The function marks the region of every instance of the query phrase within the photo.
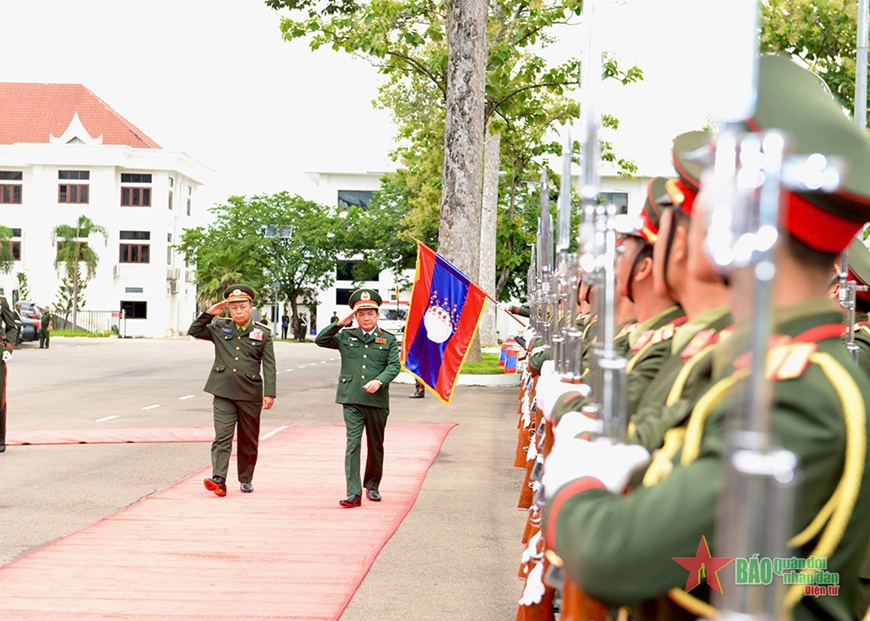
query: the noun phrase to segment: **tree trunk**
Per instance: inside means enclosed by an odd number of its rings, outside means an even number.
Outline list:
[[[75,264],[73,272],[73,290],[72,313],[72,320],[73,326],[72,335],[76,336],[77,320],[78,294],[78,263]]]
[[[486,136],[484,167],[484,181],[481,226],[480,261],[478,283],[488,294],[498,299],[496,295],[496,259],[498,200],[500,160],[500,133]],[[498,346],[497,321],[497,308],[489,301],[486,306],[479,327],[480,342],[483,347]]]
[[[448,65],[442,195],[439,234],[439,253],[472,279],[479,274],[479,254],[476,246],[480,239],[480,218],[482,194],[482,163],[484,132],[485,72],[487,49],[487,4],[482,0],[453,0],[450,4],[447,33],[448,45]],[[473,361],[481,360],[479,340],[475,338],[466,359]]]

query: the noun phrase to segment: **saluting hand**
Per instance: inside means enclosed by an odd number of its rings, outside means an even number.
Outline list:
[[[351,312],[351,313],[339,321],[338,324],[342,326],[347,326],[351,324],[355,316],[355,312]]]
[[[274,399],[276,399],[272,396],[264,396],[263,399],[263,409],[268,410],[272,408],[274,404]]]
[[[213,305],[206,311],[210,314],[216,316],[221,314],[226,306],[227,306],[228,302],[226,300]]]

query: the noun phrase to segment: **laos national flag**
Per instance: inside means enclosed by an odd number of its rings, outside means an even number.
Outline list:
[[[456,380],[477,328],[486,299],[485,292],[445,259],[418,241],[418,254],[415,278],[402,347],[403,367],[422,382],[444,402],[450,404]]]

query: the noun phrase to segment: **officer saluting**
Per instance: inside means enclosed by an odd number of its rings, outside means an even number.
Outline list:
[[[367,443],[367,461],[364,476],[364,484],[368,499],[376,502],[381,500],[378,488],[382,477],[384,432],[389,412],[389,383],[398,375],[400,368],[398,346],[394,335],[377,327],[381,297],[375,290],[359,288],[350,295],[349,304],[354,312],[339,321],[331,324],[316,336],[315,343],[321,347],[340,350],[342,362],[335,402],[343,405],[347,436],[345,467],[348,496],[339,503],[343,508],[361,507],[360,460],[361,436],[365,428]],[[354,330],[343,330],[355,317],[360,327]]]
[[[4,452],[6,448],[5,440],[6,436],[6,364],[11,358],[13,349],[18,337],[18,331],[13,314],[4,296],[0,294],[0,341],[2,341],[2,359],[0,359],[0,452]]]
[[[213,476],[204,480],[205,488],[219,496],[226,496],[226,481],[234,431],[238,426],[238,475],[242,492],[249,493],[253,491],[252,478],[257,459],[261,409],[272,409],[276,392],[276,368],[271,333],[266,324],[251,321],[254,293],[250,287],[243,285],[232,285],[224,291],[225,301],[215,304],[195,320],[187,332],[192,336],[214,342],[215,360],[204,390],[214,395],[213,401],[215,436],[211,451]],[[214,319],[228,306],[232,319]]]

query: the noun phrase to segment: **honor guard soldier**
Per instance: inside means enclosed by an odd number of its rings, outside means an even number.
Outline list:
[[[364,288],[353,291],[348,301],[353,312],[337,322],[332,323],[316,336],[315,343],[320,347],[340,350],[341,366],[335,402],[342,404],[347,436],[345,467],[347,497],[340,501],[340,507],[351,508],[361,506],[362,486],[366,489],[367,498],[374,502],[382,500],[378,489],[383,473],[384,433],[389,413],[389,384],[400,372],[398,344],[393,334],[378,327],[379,310],[382,300],[377,291]],[[362,430],[366,431],[367,459],[363,480],[364,486],[360,482],[360,461]],[[344,330],[355,318],[359,327],[352,330]]]
[[[789,585],[784,604],[795,619],[853,619],[859,568],[870,534],[870,464],[866,444],[870,380],[851,360],[842,341],[842,315],[825,293],[836,258],[870,216],[870,178],[861,172],[870,168],[870,141],[846,116],[818,76],[783,57],[764,56],[759,61],[756,111],[745,124],[753,130],[781,130],[792,139],[796,155],[805,157],[815,153],[844,158],[853,174],[832,194],[802,190],[783,190],[780,236],[773,290],[773,329],[783,349],[773,350],[767,361],[772,374],[771,425],[782,447],[798,456],[801,476],[794,513],[783,518],[794,523],[786,555],[807,559],[815,556],[826,559],[826,572],[839,575],[839,596],[805,598],[803,585]],[[706,584],[686,594],[687,570],[673,559],[697,557],[702,535],[715,553],[714,515],[722,481],[722,457],[725,446],[726,413],[749,375],[739,333],[752,321],[751,313],[732,291],[731,310],[739,324],[735,333],[716,352],[717,381],[695,406],[680,451],[674,455],[674,470],[656,484],[620,496],[632,471],[650,458],[642,446],[571,440],[560,447],[558,440],[545,466],[545,493],[549,499],[543,523],[548,548],[561,558],[569,577],[590,595],[610,605],[631,605],[636,618],[713,618],[717,612],[704,600],[710,595]],[[697,201],[707,202],[703,190]]]
[[[6,425],[7,421],[6,408],[6,390],[7,364],[11,359],[14,346],[18,338],[18,329],[12,312],[4,296],[0,294],[0,336],[2,336],[2,358],[0,358],[0,452],[4,452],[6,448]]]
[[[276,366],[271,332],[266,324],[251,320],[254,291],[248,286],[237,284],[227,288],[224,293],[224,301],[214,305],[195,319],[188,332],[191,336],[214,342],[215,359],[204,390],[214,395],[213,404],[215,436],[211,451],[213,476],[204,480],[205,488],[221,497],[227,494],[226,480],[234,432],[238,432],[237,458],[240,487],[243,493],[253,492],[252,479],[257,460],[261,409],[272,409],[276,393]],[[231,318],[215,318],[228,306]]]

